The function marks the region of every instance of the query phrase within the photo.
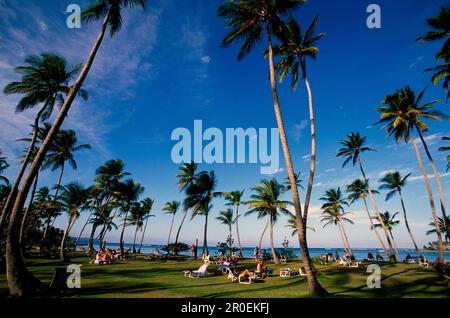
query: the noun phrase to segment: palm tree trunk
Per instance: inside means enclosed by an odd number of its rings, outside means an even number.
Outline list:
[[[384,231],[388,244],[390,252],[389,255],[385,249],[386,255],[387,257],[390,261],[395,262],[395,259],[393,258],[394,254],[394,250],[392,244],[389,234],[389,232],[382,218],[377,205],[372,191],[368,185],[368,191],[378,219]],[[361,160],[358,156],[358,161],[360,169],[361,172],[365,182],[369,185],[369,181],[364,171]]]
[[[229,228],[229,256],[231,259],[232,249],[232,226],[230,223]]]
[[[399,195],[403,212],[405,223],[407,230],[412,241],[417,254],[419,254],[419,250],[415,240],[410,229],[406,211],[402,194],[401,190],[398,190]]]
[[[60,185],[61,185],[62,178],[64,173],[64,164],[65,166],[64,162],[61,167],[61,169],[58,179],[56,186],[56,190],[54,196],[55,199],[57,199],[58,194]]]
[[[239,216],[239,205],[237,205],[236,210],[236,216],[235,220],[236,230],[237,242],[238,240],[239,256],[241,258],[243,258],[242,248],[240,239],[239,230],[238,222]]]
[[[310,119],[311,141],[311,152],[310,171],[308,183],[305,200],[303,214],[303,223],[305,230],[307,226],[307,219],[309,208],[311,198],[315,172],[316,154],[316,139],[315,126],[314,111],[312,93],[309,82],[305,75],[305,84],[308,92],[308,96]]]
[[[33,133],[25,158],[19,171],[15,181],[11,189],[3,207],[2,212],[0,216],[0,233],[3,233],[3,229],[4,229],[12,207],[22,178],[25,172],[27,166],[30,160],[37,140],[37,136],[39,128],[39,122],[41,116],[48,104],[48,100],[35,117]],[[0,251],[0,255],[2,255],[1,250]]]
[[[29,200],[27,208],[22,218],[22,220],[20,230],[20,240],[19,242],[21,246],[22,251],[25,252],[25,239],[26,225],[27,219],[32,207],[37,187],[38,181],[38,174],[36,174],[36,175],[33,186],[30,199]]]
[[[63,235],[60,246],[60,260],[63,262],[67,262],[68,260],[68,259],[64,252],[65,242],[70,230],[72,221],[72,217],[69,217],[69,220],[66,228]]]
[[[309,254],[302,214],[297,185],[295,180],[294,171],[283,120],[279,104],[273,55],[273,50],[270,30],[270,26],[267,22],[266,27],[266,33],[268,45],[269,59],[269,65],[270,81],[275,114],[280,135],[286,166],[291,187],[291,192],[296,213],[299,242],[302,252],[303,260],[309,287],[311,293],[316,296],[325,295],[326,291],[319,283],[313,270]]]
[[[208,214],[210,213],[206,213],[205,216],[204,234],[203,252],[203,254],[205,257],[209,255],[208,251],[207,240],[207,232],[208,218]]]
[[[274,263],[275,264],[279,264],[279,260],[276,254],[274,246],[273,235],[273,222],[272,215],[269,215],[269,225],[270,241],[272,256]]]
[[[441,182],[440,177],[433,159],[430,153],[427,145],[424,139],[420,128],[419,128],[416,123],[416,125],[415,125],[422,143],[424,147],[426,154],[430,162],[438,187],[440,198],[441,210],[447,236],[450,236],[450,226],[447,222],[446,210],[445,201],[445,196],[443,191],[443,187]]]
[[[138,253],[142,252],[141,251],[141,249],[143,245],[144,237],[146,232],[148,221],[149,218],[147,217],[144,227],[143,232],[141,237],[140,246],[138,250]]]
[[[395,240],[393,236],[392,230],[389,230],[390,235],[395,249],[397,258],[399,259],[397,260],[401,260],[401,259],[398,248],[396,244]]]
[[[134,237],[133,244],[133,253],[136,253],[136,239],[138,230],[138,226],[136,226]]]
[[[175,215],[174,213],[173,215],[170,228],[169,233],[167,245],[168,249],[168,252],[170,252],[169,249],[170,239],[173,226]]]
[[[110,14],[109,11],[105,17],[100,31],[85,63],[74,85],[70,90],[44,141],[43,142],[27,173],[20,189],[17,194],[10,217],[10,220],[7,232],[6,260],[7,268],[7,280],[11,296],[24,297],[35,292],[39,289],[46,289],[46,285],[32,275],[26,267],[20,252],[19,236],[20,216],[26,198],[36,174],[40,168],[47,152],[57,132],[61,126],[77,94],[90,70],[97,52],[105,34]]]
[[[88,247],[89,253],[91,253],[96,252],[93,242],[94,242],[94,238],[97,227],[97,225],[93,224],[91,232],[88,243]]]
[[[121,231],[120,240],[120,249],[122,256],[124,252],[124,240],[123,242],[124,235],[126,224],[126,222],[129,210],[127,208],[127,210],[124,217],[123,226]]]
[[[92,210],[86,221],[83,227],[80,232],[78,237],[75,243],[75,250],[78,245],[79,241],[80,240],[83,233],[87,225],[88,224],[93,213],[93,212]]]
[[[349,253],[349,248],[345,239],[343,231],[341,222],[338,222],[338,226],[340,234],[344,249],[344,251]]]
[[[419,165],[425,181],[431,209],[433,218],[435,224],[437,237],[438,249],[438,262],[442,262],[444,259],[443,245],[442,241],[442,237],[439,225],[439,220],[436,212],[434,200],[432,191],[428,176],[424,167],[422,159],[419,150],[415,141],[411,134],[409,134],[409,138],[414,148]]]
[[[373,222],[373,220],[370,214],[370,213],[367,202],[365,197],[364,196],[363,200],[369,221],[371,226],[371,230],[373,230],[380,244],[386,255],[388,255],[388,253],[386,247]]]
[[[261,251],[262,241],[267,229],[269,225],[270,220],[267,220],[269,221],[265,224],[267,225],[265,226],[260,238],[259,243],[259,251]]]
[[[184,222],[188,212],[188,211],[186,208],[184,215],[180,224],[178,228],[174,244],[174,255],[177,256],[178,250],[177,252],[177,247],[178,241],[182,226],[183,226]]]

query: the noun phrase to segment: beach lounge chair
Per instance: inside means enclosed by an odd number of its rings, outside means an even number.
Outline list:
[[[357,268],[363,263],[359,261],[355,262],[348,262],[348,267],[353,268]]]
[[[250,284],[255,280],[259,278],[255,275],[253,275],[251,276],[243,277],[239,276],[238,278],[238,282],[241,284],[245,284],[248,285]]]
[[[204,264],[197,270],[192,271],[188,270],[184,271],[185,278],[186,277],[195,278],[199,278],[206,275],[208,271],[209,264]]]
[[[280,271],[280,277],[288,277],[295,273],[296,271],[295,269],[291,268],[281,268]]]
[[[422,256],[420,256],[419,259],[419,265],[423,267],[427,267],[427,268],[429,267],[429,263],[426,257]]]
[[[307,276],[306,272],[304,267],[300,267],[299,270],[299,275],[302,276]]]
[[[287,260],[286,255],[282,254],[281,253],[280,259],[280,263],[282,264],[286,264],[287,262]]]
[[[233,282],[237,281],[239,279],[238,276],[237,276],[232,272],[230,268],[228,268],[227,271],[228,274],[227,279],[229,279]]]
[[[349,266],[350,262],[351,261],[344,260],[341,256],[340,259],[339,264],[344,267]]]

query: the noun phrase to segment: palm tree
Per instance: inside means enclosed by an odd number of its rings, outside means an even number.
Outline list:
[[[73,154],[76,152],[85,149],[91,149],[91,145],[87,144],[78,145],[77,142],[78,142],[76,134],[74,130],[60,130],[55,139],[52,147],[49,149],[46,162],[44,165],[44,168],[51,167],[52,172],[60,168],[60,173],[58,178],[55,196],[56,198],[58,194],[58,188],[61,183],[64,171],[65,163],[68,162],[72,169],[77,170],[77,164]]]
[[[325,222],[324,227],[332,223],[339,226],[341,237],[343,241],[345,250],[351,255],[353,255],[346,232],[344,226],[343,222],[345,221],[352,224],[354,223],[344,216],[352,213],[348,212],[345,212],[344,207],[349,205],[345,198],[344,198],[340,188],[335,189],[330,189],[325,192],[324,196],[319,199],[325,202],[321,208],[323,211],[321,219],[321,222]]]
[[[46,237],[51,225],[52,218],[59,216],[61,213],[61,207],[58,201],[55,201],[53,196],[52,196],[48,187],[41,187],[36,194],[36,198],[34,204],[34,208],[36,209],[36,213],[40,215],[43,220],[44,218],[44,231],[41,242],[42,247]]]
[[[224,192],[223,195],[226,201],[227,201],[226,206],[235,206],[236,208],[235,227],[236,225],[236,234],[238,245],[239,253],[239,257],[243,257],[239,231],[238,220],[239,222],[239,208],[242,203],[242,198],[245,190],[240,191]]]
[[[450,146],[443,146],[438,149],[439,151],[444,152],[450,151]],[[450,155],[447,155],[447,171],[450,170]],[[450,140],[450,137],[442,137],[442,141],[443,140],[447,141]]]
[[[282,58],[276,68],[279,74],[279,79],[281,83],[285,77],[290,74],[292,79],[291,84],[293,90],[296,90],[300,74],[305,83],[308,95],[311,137],[311,152],[310,171],[303,212],[303,217],[305,221],[307,218],[314,180],[316,157],[316,140],[314,112],[312,92],[308,78],[307,73],[306,61],[307,57],[316,59],[319,49],[316,45],[319,40],[326,34],[322,33],[315,34],[315,29],[319,20],[319,16],[316,16],[304,34],[300,26],[293,17],[289,17],[285,31],[282,37],[282,43],[274,48],[275,55],[278,55]],[[303,226],[306,228],[306,221]]]
[[[445,235],[444,235],[446,243],[448,243],[450,242],[450,238],[445,231],[445,223],[449,224],[450,222],[450,217],[447,217],[447,222],[443,222],[445,221],[440,217],[438,218],[440,222],[438,222],[441,233],[445,233]],[[434,222],[429,223],[429,225],[433,228],[425,233],[428,235],[435,234],[436,232],[436,230]]]
[[[11,213],[7,236],[6,261],[7,259],[7,275],[8,285],[11,295],[21,297],[31,294],[38,290],[47,288],[47,286],[33,276],[27,269],[20,252],[18,233],[20,218],[25,200],[35,176],[43,161],[51,143],[66,117],[80,89],[90,70],[108,27],[111,36],[115,35],[121,28],[123,19],[122,12],[124,8],[131,8],[140,7],[145,9],[146,4],[146,0],[99,0],[89,8],[82,15],[82,19],[88,22],[103,19],[102,25],[99,33],[94,43],[87,59],[74,83],[68,93],[66,98],[59,111],[46,138],[40,148],[28,171],[18,192]]]
[[[138,251],[139,254],[143,245],[144,238],[146,231],[149,217],[154,217],[156,216],[151,214],[152,207],[153,209],[154,200],[153,200],[149,198],[146,198],[141,201],[141,206],[144,214],[145,222],[144,228],[142,234],[140,244]]]
[[[288,216],[288,219],[287,224],[285,227],[292,229],[292,233],[291,235],[293,236],[298,234],[297,223],[296,217],[294,214],[290,213]],[[309,229],[315,232],[315,230],[313,227],[307,226],[307,229]]]
[[[133,253],[136,253],[136,242],[137,234],[142,228],[144,224],[144,213],[141,206],[140,202],[135,202],[132,206],[129,214],[126,221],[128,226],[129,225],[135,226],[135,232],[133,242]]]
[[[171,224],[169,232],[168,240],[167,245],[169,250],[170,241],[174,220],[176,214],[179,208],[180,204],[180,202],[176,201],[170,201],[172,202],[168,202],[163,206],[162,211],[163,211],[167,214],[171,214],[172,216]]]
[[[75,222],[80,215],[81,211],[85,209],[87,205],[89,198],[89,189],[84,188],[81,184],[77,183],[71,183],[64,186],[59,186],[62,193],[57,199],[62,208],[69,216],[67,225],[65,230],[61,241],[60,252],[60,260],[64,262],[70,261],[65,254],[65,243]]]
[[[222,211],[220,212],[218,217],[215,218],[222,224],[227,226],[228,228],[229,233],[227,241],[228,241],[229,245],[229,257],[231,257],[232,247],[232,225],[236,222],[237,218],[234,218],[233,211],[231,208],[226,209],[228,210]]]
[[[69,66],[64,58],[50,53],[44,53],[38,56],[29,56],[25,58],[25,65],[16,67],[15,71],[22,76],[21,81],[8,83],[4,89],[4,94],[8,95],[13,94],[19,94],[23,95],[15,109],[16,113],[21,113],[31,109],[38,105],[42,105],[37,113],[35,118],[31,137],[28,141],[29,145],[13,185],[9,196],[4,207],[0,220],[0,232],[2,232],[16,196],[21,181],[25,172],[26,168],[32,159],[33,152],[35,148],[39,132],[39,123],[48,119],[51,115],[55,105],[61,106],[64,101],[64,97],[70,90],[69,83],[80,71],[81,65]],[[87,100],[87,92],[80,88],[77,94]]]
[[[298,173],[294,173],[294,177],[297,188],[299,188],[304,189],[304,188],[301,183],[304,181],[301,178],[301,174],[299,171]],[[286,191],[290,191],[291,189],[290,180],[288,176],[284,178],[283,184],[285,185],[285,189]]]
[[[11,188],[10,184],[1,184],[0,187],[0,208],[2,208],[5,203],[11,189]]]
[[[215,192],[217,181],[214,171],[206,172],[208,171],[203,171],[195,175],[193,182],[186,189],[186,198],[184,202],[185,209],[192,209],[192,217],[191,219],[200,214],[205,216],[204,234],[203,255],[208,255],[207,237],[208,215],[212,208],[212,200],[217,197],[221,196],[222,192]]]
[[[406,227],[414,246],[415,250],[419,255],[419,250],[408,223],[407,215],[403,197],[402,192],[402,188],[407,185],[407,180],[411,173],[407,174],[406,176],[402,177],[398,171],[390,172],[386,173],[384,177],[383,177],[378,181],[382,183],[379,188],[383,190],[387,190],[389,191],[386,196],[386,201],[390,200],[397,193],[399,196],[403,212],[404,219]]]
[[[185,191],[192,183],[195,177],[197,168],[198,167],[197,163],[191,162],[183,165],[179,167],[180,173],[176,174],[176,176],[178,179],[178,187],[180,192]],[[176,234],[174,245],[174,255],[177,256],[177,246],[180,233],[189,209],[185,208],[185,204],[183,204],[184,213]]]
[[[450,81],[450,22],[450,7],[441,7],[439,14],[435,17],[429,18],[426,21],[431,29],[424,35],[418,38],[418,41],[423,42],[445,40],[443,47],[437,52],[436,57],[437,62],[443,61],[443,64],[425,70],[434,72],[432,79],[433,84],[437,85],[439,81],[443,80],[443,88],[447,95],[447,101],[450,96],[450,91],[448,90]]]
[[[273,49],[272,36],[281,36],[282,32],[285,27],[282,18],[292,12],[303,4],[306,0],[240,0],[239,2],[233,1],[227,1],[221,4],[218,9],[218,16],[227,20],[227,27],[231,29],[222,42],[222,47],[229,47],[232,43],[243,40],[237,58],[241,60],[249,54],[256,45],[261,41],[265,34],[267,42],[267,53],[269,64],[269,70],[270,80],[274,109],[281,140],[286,166],[292,189],[291,189],[299,230],[298,235],[309,286],[311,294],[320,295],[326,294],[326,292],[317,280],[311,264],[305,232],[304,225],[307,222],[303,218],[301,206],[297,187],[295,182],[294,169],[288,144],[277,91],[276,74],[274,63],[274,53]]]
[[[9,180],[4,176],[2,175],[5,169],[6,170],[9,166],[9,164],[7,162],[7,158],[5,157],[1,157],[3,152],[3,151],[0,147],[0,180],[1,180],[7,184],[9,184]]]
[[[368,193],[368,183],[360,179],[355,179],[351,184],[347,186],[346,191],[348,195],[347,199],[349,200],[351,204],[361,199],[363,200],[366,212],[372,228],[378,240],[386,255],[388,254],[386,247],[382,239],[377,230],[374,226],[372,218],[369,209],[366,198]],[[377,195],[378,191],[372,189],[371,191]]]
[[[369,184],[369,180],[366,175],[363,167],[360,155],[365,152],[370,151],[375,151],[372,148],[365,146],[366,140],[367,137],[360,135],[358,131],[357,133],[352,132],[351,134],[347,135],[347,139],[342,140],[338,143],[345,147],[338,149],[337,157],[343,157],[347,158],[344,160],[343,167],[345,167],[348,163],[352,162],[353,166],[354,166],[358,163],[364,181]],[[372,191],[369,185],[368,186],[367,189],[379,221],[382,226],[384,223],[382,219]],[[386,227],[383,225],[383,229],[389,246],[390,254],[386,254],[387,258],[393,261],[394,250],[391,243],[389,233]]]
[[[412,107],[411,99],[418,100],[420,101],[421,97],[416,98],[411,95],[411,91],[405,88],[404,90],[398,90],[393,94],[387,95],[382,102],[385,106],[376,108],[380,113],[380,120],[378,120],[376,124],[380,123],[384,124],[383,128],[386,129],[387,136],[394,136],[396,143],[398,143],[403,139],[406,144],[409,140],[413,146],[425,183],[430,204],[432,215],[435,223],[439,254],[438,257],[438,262],[443,261],[444,257],[441,232],[440,232],[436,210],[431,186],[416,142],[412,135],[412,130],[415,124],[417,110]],[[410,97],[405,98],[405,94]]]
[[[395,220],[396,215],[400,213],[399,212],[395,212],[392,216],[389,211],[384,211],[386,212],[382,213],[382,218],[384,223],[388,229],[389,232],[393,243],[395,247],[396,253],[399,260],[400,258],[400,257],[398,249],[394,239],[392,231],[394,226],[398,225],[400,222],[399,220]],[[381,227],[381,224],[375,224],[375,227]],[[375,220],[378,217],[374,217]]]
[[[125,231],[128,214],[132,208],[135,204],[139,197],[145,190],[140,184],[131,179],[128,179],[123,182],[119,183],[117,188],[118,196],[120,199],[120,206],[121,210],[124,215],[121,233],[120,238],[120,249],[122,255],[124,251],[124,239],[123,241]]]
[[[261,181],[261,183],[251,189],[256,192],[250,196],[250,200],[246,202],[251,208],[246,214],[247,215],[257,212],[258,214],[258,218],[267,217],[269,218],[270,241],[273,260],[275,264],[280,263],[275,251],[273,239],[273,224],[278,218],[281,213],[287,215],[290,213],[287,209],[292,203],[288,201],[284,201],[280,199],[286,188],[282,184],[278,183],[276,179],[273,178],[269,180],[266,179]]]

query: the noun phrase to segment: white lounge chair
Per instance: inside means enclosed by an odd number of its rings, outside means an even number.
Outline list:
[[[355,261],[357,262],[348,262],[348,267],[353,268],[357,268],[363,263],[359,261]]]
[[[239,279],[238,276],[237,276],[228,268],[227,267],[227,272],[228,274],[227,279],[231,279],[232,282],[234,282],[238,280]]]
[[[252,283],[252,280],[256,279],[258,277],[254,276],[250,276],[244,277],[238,276],[238,281],[240,284],[244,284],[248,285]]]
[[[346,260],[344,260],[341,256],[340,259],[339,264],[344,267],[349,266],[350,262]]]
[[[287,260],[286,255],[282,254],[280,257],[280,263],[282,264],[286,264],[287,262]]]
[[[185,277],[196,278],[198,278],[206,275],[208,271],[209,264],[203,264],[198,270],[190,271],[188,270],[184,271]]]
[[[280,277],[288,277],[295,273],[296,271],[295,269],[291,268],[281,268],[280,271]]]
[[[307,276],[305,269],[306,268],[300,267],[299,270],[299,275],[302,276]]]
[[[422,256],[420,257],[419,258],[419,265],[423,267],[427,267],[427,268],[429,267],[429,263],[426,257]]]

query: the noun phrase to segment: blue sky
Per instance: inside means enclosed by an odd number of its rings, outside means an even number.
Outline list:
[[[129,11],[124,14],[124,28],[115,38],[105,38],[85,85],[90,94],[89,102],[76,101],[63,127],[76,129],[81,143],[90,143],[93,150],[77,154],[78,171],[67,170],[63,181],[79,181],[87,185],[91,184],[96,167],[109,159],[118,158],[125,160],[127,170],[146,187],[145,195],[155,199],[154,215],[146,239],[146,243],[161,243],[167,240],[170,217],[159,212],[166,201],[183,199],[176,188],[177,165],[172,162],[170,154],[175,142],[170,140],[171,132],[178,127],[193,129],[194,119],[201,119],[205,128],[216,127],[221,129],[241,127],[269,128],[276,127],[268,78],[267,60],[262,57],[265,41],[241,63],[236,60],[237,47],[222,49],[219,44],[226,33],[224,22],[216,17],[217,1],[195,0],[186,1],[156,0],[150,2],[147,12]],[[332,227],[322,228],[320,221],[320,197],[327,188],[344,186],[360,174],[354,167],[341,168],[342,160],[336,157],[338,141],[351,131],[360,131],[377,151],[363,156],[366,171],[373,182],[390,169],[412,174],[405,195],[411,226],[421,247],[433,238],[425,235],[431,216],[424,185],[413,151],[409,145],[395,145],[374,122],[379,118],[374,110],[386,94],[407,84],[417,91],[428,86],[425,101],[444,97],[441,87],[429,85],[429,76],[423,69],[434,65],[434,55],[440,45],[436,43],[419,44],[414,40],[426,31],[425,19],[435,14],[446,1],[373,1],[351,0],[343,2],[311,0],[294,14],[302,25],[307,25],[319,13],[321,18],[317,29],[328,34],[320,43],[320,51],[317,61],[309,61],[309,78],[313,89],[318,143],[316,185],[313,192],[310,224],[317,229],[308,235],[311,247],[333,247],[341,245],[337,229]],[[18,78],[12,68],[20,65],[26,55],[52,52],[62,55],[72,64],[84,61],[99,29],[99,23],[83,25],[81,29],[68,29],[65,24],[66,19],[65,8],[74,1],[0,1],[0,87]],[[287,81],[279,86],[281,103],[295,168],[306,180],[309,167],[308,153],[310,148],[306,89],[302,85],[293,93]],[[13,140],[27,135],[35,111],[19,114],[13,114],[18,97],[1,95],[0,100],[0,146],[13,164],[23,146]],[[204,164],[199,167],[203,170],[215,169],[219,181],[218,190],[227,191],[246,188],[246,198],[262,177],[259,165]],[[356,224],[347,226],[351,245],[357,247],[376,246],[376,240],[369,232],[369,227],[362,204],[355,204],[349,208]],[[447,123],[432,123],[427,139],[442,177],[444,189],[450,188],[449,174],[445,173],[445,155],[436,151],[442,136],[450,134]],[[255,245],[265,222],[250,216],[241,218],[241,238],[245,246]],[[199,217],[186,224],[180,239],[189,244],[196,238],[202,241],[203,218]],[[381,6],[382,29],[369,29],[366,25],[366,7],[373,2]],[[209,236],[210,245],[225,239],[227,229],[211,217]],[[298,242],[285,227],[286,220],[282,218],[275,227],[275,242],[279,246],[286,235],[296,247]],[[403,222],[394,232],[400,247],[411,247]],[[386,204],[381,195],[377,201],[383,210],[400,211],[397,197]],[[57,174],[47,171],[42,173],[41,185],[51,185],[56,182]],[[223,201],[215,200],[212,216],[223,210]],[[77,235],[87,216],[82,216],[73,229]],[[13,165],[5,174],[12,179],[18,167]],[[112,232],[106,240],[117,241],[118,233]],[[63,215],[55,224],[62,226],[68,221]],[[273,176],[281,180],[286,172],[282,170]],[[130,241],[134,232],[129,229],[125,237]],[[448,111],[448,104],[440,103],[441,110]],[[90,1],[78,1],[83,9]]]

